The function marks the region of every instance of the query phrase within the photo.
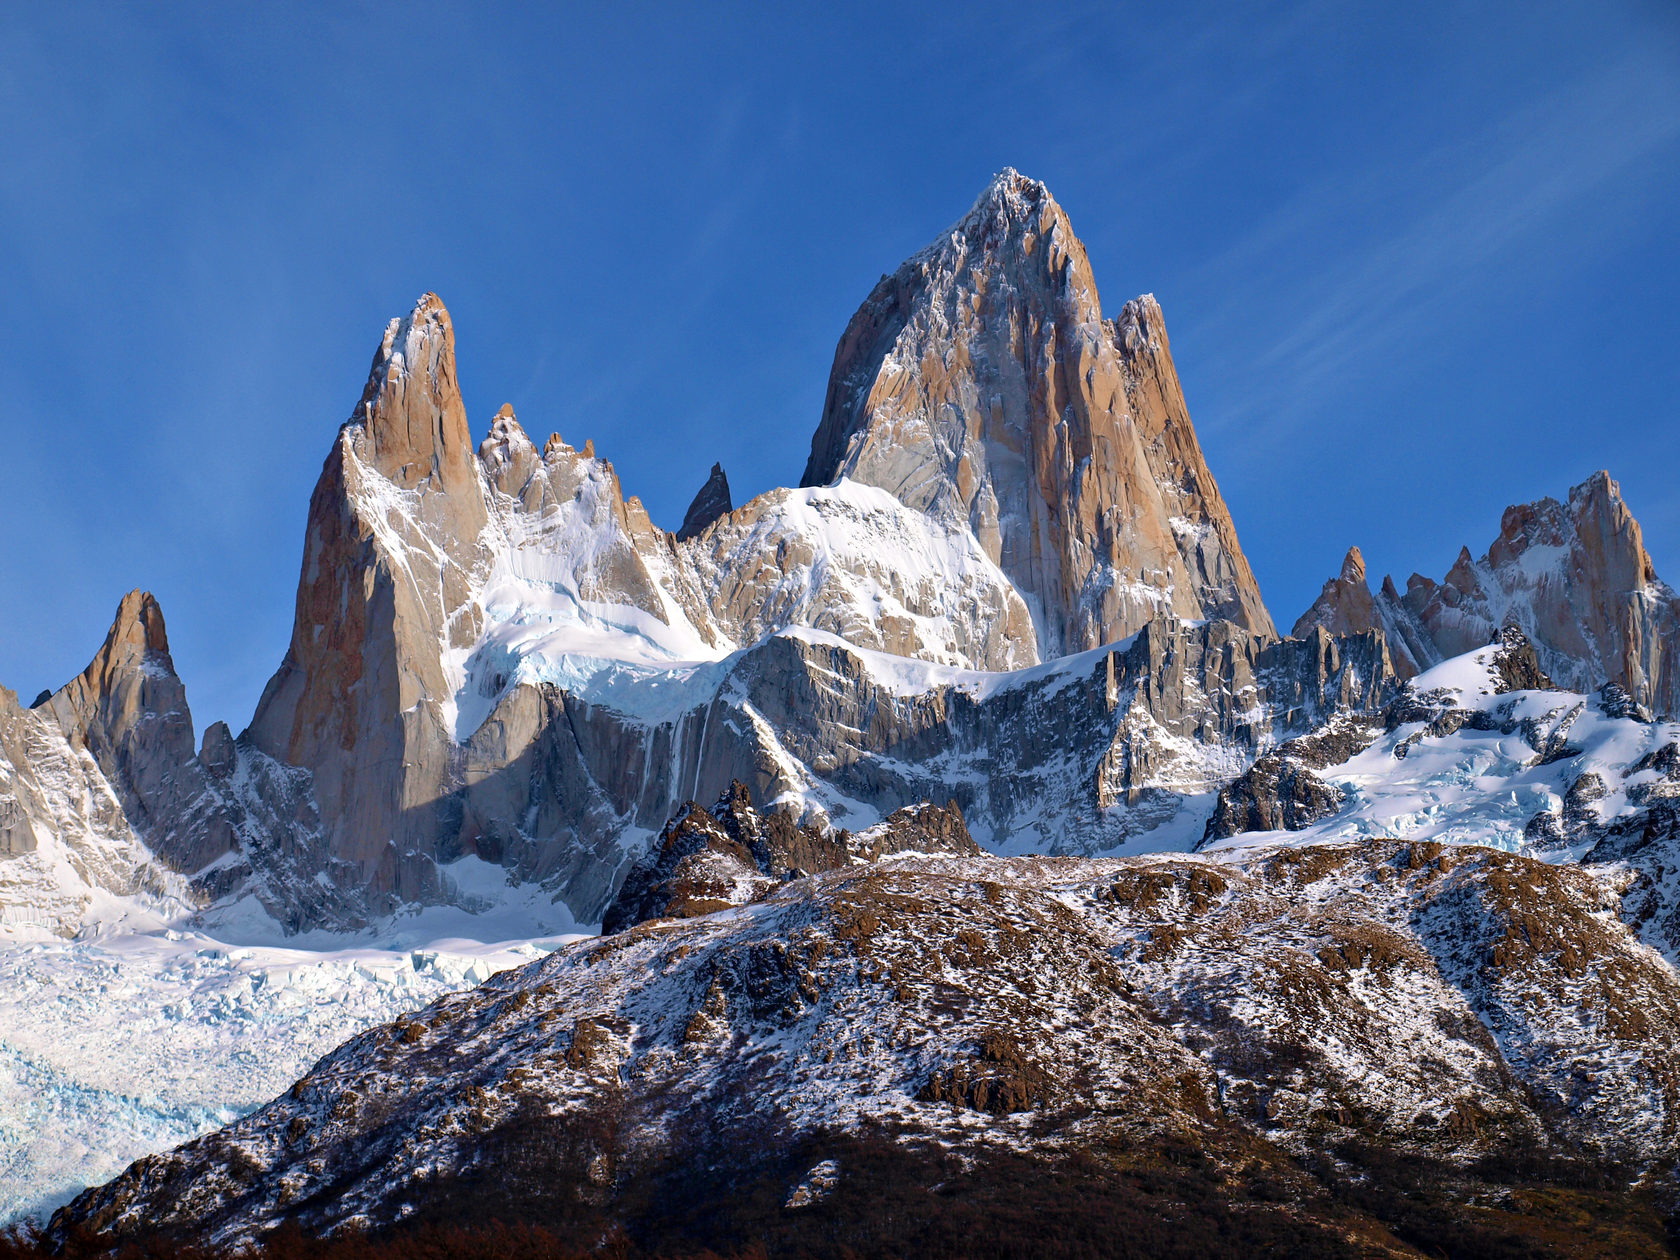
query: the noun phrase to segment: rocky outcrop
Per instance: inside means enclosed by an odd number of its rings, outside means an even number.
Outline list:
[[[0,920],[10,925],[33,927],[68,937],[79,931],[98,902],[115,896],[182,914],[190,905],[186,884],[160,863],[130,826],[124,800],[86,746],[68,739],[55,718],[45,707],[24,708],[12,692],[0,687]]]
[[[1365,563],[1360,549],[1355,545],[1349,549],[1338,575],[1326,582],[1317,600],[1296,622],[1291,631],[1291,637],[1302,637],[1318,627],[1334,634],[1361,633],[1384,628],[1368,585]]]
[[[1114,325],[1104,322],[1090,265],[1066,215],[1042,184],[1006,169],[946,236],[883,279],[853,318],[837,348],[824,407],[802,485],[829,485],[846,478],[882,487],[913,508],[967,527],[1035,610],[1038,654],[1044,659],[1122,639],[1162,613],[1185,618],[1229,617],[1262,638],[1274,633],[1192,433],[1154,304],[1142,302]],[[1129,390],[1145,419],[1129,410]]]
[[[1215,841],[1250,832],[1297,831],[1335,815],[1342,803],[1342,793],[1313,772],[1343,763],[1374,743],[1383,730],[1381,722],[1339,713],[1321,729],[1288,741],[1257,758],[1245,772],[1221,789],[1199,846],[1205,847]]]
[[[1506,694],[1517,691],[1554,689],[1554,684],[1541,668],[1537,651],[1525,633],[1514,625],[1506,624],[1496,635],[1492,641],[1495,648],[1489,659],[1495,684],[1495,694]],[[1644,720],[1650,720],[1647,714]]]
[[[1388,577],[1372,602],[1374,623],[1386,632],[1397,670],[1406,677],[1486,643],[1503,625],[1518,625],[1537,650],[1539,668],[1560,686],[1587,693],[1608,682],[1623,688],[1637,702],[1660,714],[1680,713],[1680,597],[1656,576],[1638,525],[1609,474],[1601,471],[1571,490],[1566,504],[1550,498],[1505,509],[1499,536],[1479,561],[1465,547],[1441,582],[1413,573],[1402,596]],[[1353,626],[1373,620],[1363,612],[1369,593],[1362,575],[1346,566],[1297,625]]]
[[[603,920],[603,933],[614,933],[652,918],[686,918],[760,900],[787,879],[848,864],[846,846],[817,828],[801,825],[787,812],[758,813],[747,787],[735,780],[709,811],[695,802],[687,802],[669,822],[647,854],[632,867]]]
[[[946,854],[957,856],[979,856],[983,851],[970,835],[960,807],[954,799],[941,806],[928,802],[899,808],[880,823],[856,834],[842,833],[848,851],[854,860],[874,862],[883,858],[905,853],[925,855]]]
[[[689,506],[676,536],[680,543],[698,535],[714,522],[733,511],[733,504],[727,479],[721,464],[714,463],[709,477]]]
[[[855,835],[802,823],[789,810],[758,811],[749,789],[737,779],[708,811],[692,800],[679,809],[644,856],[630,870],[603,919],[603,933],[612,934],[653,918],[687,918],[761,900],[790,879],[906,853],[977,857],[983,852],[968,833],[961,811],[954,801],[942,807],[927,802],[898,809],[882,822]]]

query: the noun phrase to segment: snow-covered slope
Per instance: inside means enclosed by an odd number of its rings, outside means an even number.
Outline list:
[[[126,925],[73,940],[17,929],[0,930],[0,1222],[46,1215],[86,1187],[106,1180],[143,1155],[162,1151],[234,1120],[271,1099],[319,1057],[352,1035],[538,955],[542,943],[481,944],[447,935],[426,944],[429,933],[408,928],[404,947],[351,938],[295,944],[234,944],[196,929],[137,931]]]
[[[1315,775],[1342,797],[1333,813],[1288,834],[1300,843],[1381,836],[1480,844],[1555,860],[1577,860],[1592,849],[1603,827],[1632,818],[1651,798],[1640,791],[1662,777],[1647,765],[1654,753],[1680,740],[1680,722],[1654,720],[1615,688],[1590,695],[1562,689],[1512,689],[1498,676],[1499,645],[1489,645],[1431,668],[1411,680],[1368,746],[1341,760],[1313,767]],[[1226,846],[1283,838],[1274,832],[1252,832],[1216,843]]]

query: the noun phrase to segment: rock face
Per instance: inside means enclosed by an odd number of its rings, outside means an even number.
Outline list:
[[[603,920],[603,933],[614,933],[652,918],[687,918],[763,899],[786,878],[846,865],[850,859],[843,844],[779,811],[761,817],[746,786],[736,780],[709,811],[692,800],[683,806],[667,825],[646,855],[631,869]]]
[[[1344,795],[1313,772],[1344,762],[1375,742],[1382,726],[1372,719],[1338,712],[1323,728],[1288,741],[1257,758],[1250,768],[1220,790],[1214,811],[1204,830],[1202,844],[1251,832],[1297,831],[1336,814]]]
[[[195,754],[193,722],[183,686],[171,659],[162,611],[150,593],[135,590],[124,597],[102,648],[81,674],[37,706],[43,714],[50,714],[72,746],[86,749],[118,795],[131,828],[159,858],[176,871],[195,872],[235,848],[232,820],[210,800],[208,775]]]
[[[1008,1204],[1050,1179],[1047,1209],[1084,1221],[1125,1170],[1146,1171],[1170,1244],[1187,1254],[1200,1216],[1246,1231],[1195,1254],[1291,1253],[1322,1219],[1325,1255],[1417,1254],[1385,1243],[1384,1219],[1416,1237],[1433,1222],[1484,1222],[1466,1255],[1512,1249],[1661,1255],[1660,1213],[1652,1213],[1648,1253],[1612,1233],[1627,1216],[1582,1212],[1563,1186],[1661,1177],[1679,1153],[1680,979],[1615,917],[1618,880],[1482,848],[1368,841],[1253,851],[1239,860],[1150,857],[1116,860],[912,858],[833,870],[787,884],[746,912],[666,920],[567,948],[347,1042],[270,1105],[218,1132],[140,1162],[54,1217],[55,1237],[77,1226],[109,1242],[168,1236],[172,1228],[231,1249],[288,1220],[310,1233],[386,1226],[409,1215],[468,1224],[499,1216],[569,1230],[559,1251],[623,1236],[662,1254],[734,1249],[744,1238],[668,1231],[735,1219],[742,1199],[793,1205],[742,1230],[785,1238],[814,1207],[792,1191],[822,1175],[837,1209],[816,1222],[825,1250],[849,1239],[861,1255],[882,1249],[882,1232],[851,1233],[859,1216],[900,1217],[981,1177]],[[1277,1237],[1251,1233],[1280,1200],[1289,1214]],[[949,1172],[915,1154],[946,1149],[964,1157]],[[866,1139],[887,1119],[886,1153]],[[1521,1199],[1490,1219],[1487,1203]],[[1359,1196],[1328,1195],[1354,1178]]]
[[[1088,259],[1066,216],[1042,184],[1006,169],[945,237],[883,279],[852,320],[837,349],[824,408],[802,484],[825,485],[847,478],[875,485],[942,521],[965,524],[1032,607],[1041,659],[1124,639],[1161,613],[1187,618],[1227,617],[1264,638],[1274,632],[1188,421],[1154,300],[1142,299],[1112,324],[1104,321]]]
[[[473,643],[481,626],[471,590],[488,565],[478,541],[487,521],[484,492],[457,383],[453,327],[440,300],[428,293],[408,317],[390,322],[360,401],[340,433],[312,497],[293,633],[287,656],[265,690],[249,729],[254,746],[278,761],[310,770],[330,852],[350,863],[368,885],[406,897],[426,895],[425,867],[402,861],[406,852],[435,852],[449,830],[448,811],[437,808],[439,789],[457,759],[445,655]]]
[[[1570,491],[1566,504],[1550,498],[1505,509],[1499,536],[1479,562],[1465,548],[1442,582],[1413,573],[1402,596],[1388,577],[1373,600],[1365,583],[1362,564],[1347,564],[1295,628],[1319,625],[1335,630],[1383,628],[1398,672],[1406,677],[1486,643],[1502,625],[1517,624],[1536,647],[1540,668],[1561,686],[1584,692],[1612,682],[1658,714],[1680,713],[1680,596],[1658,578],[1643,544],[1641,530],[1607,472],[1599,472]]]
[[[1338,576],[1327,581],[1317,600],[1296,622],[1291,631],[1292,637],[1302,637],[1318,627],[1334,634],[1361,633],[1385,629],[1369,587],[1364,559],[1359,547],[1349,548]],[[1417,672],[1414,662],[1408,657],[1407,678]]]
[[[791,879],[908,852],[974,857],[983,852],[970,836],[956,802],[941,807],[926,803],[899,809],[879,824],[856,835],[803,824],[787,811],[761,812],[754,807],[750,790],[737,779],[708,811],[691,800],[677,812],[645,855],[632,867],[603,919],[603,932],[610,934],[654,918],[686,918],[760,900]]]
[[[1234,524],[1200,448],[1171,355],[1162,310],[1153,295],[1145,295],[1125,304],[1118,318],[1109,323],[1110,336],[1118,352],[1127,401],[1182,558],[1200,595],[1204,616],[1230,620],[1262,636],[1272,633],[1272,622],[1260,598],[1258,585],[1237,539]],[[1331,632],[1361,634],[1368,626]]]
[[[130,825],[124,801],[86,747],[68,740],[50,711],[22,708],[13,692],[0,688],[0,906],[6,923],[36,927],[65,936],[74,936],[101,898],[125,897],[182,912],[190,905],[186,884],[160,863]]]
[[[873,861],[903,853],[978,857],[983,851],[970,834],[960,808],[954,798],[942,807],[929,802],[903,807],[875,826],[855,835],[843,833],[847,849],[854,861]]]
[[[686,541],[696,536],[721,517],[728,515],[734,509],[727,478],[721,465],[715,462],[708,479],[691,503],[676,536],[678,541]]]

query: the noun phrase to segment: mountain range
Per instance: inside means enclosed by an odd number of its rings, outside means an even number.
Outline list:
[[[369,940],[434,910],[540,937],[606,931],[348,1040],[270,1104],[89,1190],[54,1219],[52,1238],[254,1245],[285,1222],[318,1234],[453,1219],[478,1200],[583,1239],[624,1231],[642,1248],[732,1245],[754,1231],[805,1248],[883,1178],[922,1196],[903,1219],[932,1221],[956,1151],[978,1185],[1005,1174],[1037,1193],[1058,1177],[1176,1220],[1190,1202],[1244,1246],[1310,1236],[1322,1254],[1414,1254],[1542,1224],[1572,1247],[1595,1234],[1659,1255],[1680,1148],[1680,597],[1657,577],[1618,485],[1602,471],[1557,499],[1510,507],[1484,557],[1372,590],[1357,547],[1285,637],[1272,619],[1192,426],[1158,302],[1145,294],[1105,318],[1084,248],[1045,185],[1006,169],[941,238],[881,279],[842,333],[801,483],[736,504],[715,463],[675,534],[658,527],[591,442],[535,441],[505,405],[476,446],[457,380],[454,324],[435,294],[386,327],[360,398],[332,442],[309,505],[291,641],[246,730],[195,727],[156,600],[133,591],[86,671],[27,707],[0,690],[0,922],[19,941],[200,931],[218,939]],[[1424,1209],[1399,1188],[1418,1181],[1439,1187]]]

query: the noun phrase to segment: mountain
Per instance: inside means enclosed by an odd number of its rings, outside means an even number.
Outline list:
[[[1226,619],[1263,638],[1276,634],[1188,419],[1157,304],[1147,297],[1127,306],[1117,322],[1104,320],[1088,258],[1065,213],[1042,184],[1005,169],[952,230],[879,283],[842,336],[802,485],[832,485],[844,478],[875,485],[940,521],[967,526],[1034,611],[1035,648],[1041,658],[1076,652],[1129,636],[1158,615]]]
[[[127,823],[122,840],[186,883],[185,899],[209,923],[253,905],[288,930],[361,928],[410,906],[484,907],[485,868],[554,901],[544,932],[600,922],[626,874],[685,801],[713,799],[735,780],[806,827],[863,830],[921,801],[953,799],[978,841],[996,851],[1090,854],[1190,846],[1207,836],[1219,793],[1246,775],[1253,799],[1228,798],[1214,831],[1317,824],[1341,799],[1288,759],[1326,731],[1381,726],[1402,678],[1485,644],[1503,624],[1522,624],[1547,675],[1579,691],[1602,676],[1659,699],[1674,686],[1673,596],[1652,575],[1635,524],[1608,478],[1595,477],[1569,499],[1507,512],[1504,534],[1479,567],[1465,559],[1440,586],[1415,578],[1405,599],[1370,592],[1357,550],[1288,639],[1278,639],[1188,416],[1159,305],[1146,295],[1104,319],[1083,246],[1044,185],[1005,170],[954,227],[876,286],[841,337],[804,481],[736,507],[717,464],[675,535],[657,527],[591,443],[533,442],[507,406],[475,447],[457,379],[455,327],[431,293],[385,329],[360,398],[332,445],[310,502],[291,643],[244,734],[213,727],[195,756],[190,709],[168,662],[156,602],[126,603],[101,658],[47,704],[65,740],[85,748]],[[44,804],[29,811],[31,836],[57,825]]]
[[[28,709],[0,690],[0,977],[18,990],[0,1060],[0,1157],[21,1206],[47,1205],[145,1155],[59,1220],[108,1240],[175,1228],[231,1244],[287,1220],[313,1231],[538,1207],[580,1239],[724,1254],[766,1229],[799,1247],[880,1251],[858,1221],[920,1222],[906,1252],[1009,1208],[1036,1222],[1100,1211],[1107,1228],[1193,1254],[1276,1252],[1309,1237],[1324,1254],[1487,1254],[1517,1237],[1638,1251],[1663,1244],[1680,994],[1680,724],[1672,720],[1677,608],[1608,476],[1507,515],[1485,559],[1373,593],[1357,548],[1288,638],[1276,633],[1191,423],[1158,303],[1145,295],[1106,318],[1070,220],[1041,184],[1005,170],[958,223],[876,286],[842,335],[803,481],[736,505],[717,463],[675,533],[656,525],[591,441],[535,440],[506,405],[474,444],[449,311],[430,293],[385,329],[360,398],[331,444],[308,509],[291,641],[246,731],[195,727],[156,600],[132,592],[85,672]],[[395,1011],[484,980],[487,963],[557,954],[368,1032]],[[186,1064],[153,1089],[153,1045]]]
[[[1485,644],[1503,625],[1516,624],[1535,645],[1543,669],[1561,684],[1584,692],[1612,682],[1658,713],[1680,714],[1680,595],[1657,577],[1639,526],[1608,473],[1600,471],[1570,491],[1566,504],[1550,498],[1505,509],[1500,534],[1478,562],[1465,547],[1442,582],[1413,573],[1402,596],[1388,577],[1373,598],[1357,547],[1351,550],[1341,572],[1293,627],[1297,636],[1316,626],[1337,634],[1382,629],[1398,672],[1407,677]]]
[[[709,799],[736,778],[812,825],[863,828],[923,798],[952,796],[990,844],[1101,852],[1166,824],[1194,828],[1183,802],[1209,795],[1259,749],[1346,704],[1377,705],[1388,673],[1378,641],[1279,642],[1188,418],[1158,305],[1143,297],[1104,321],[1081,244],[1044,186],[1006,171],[961,222],[869,298],[842,339],[805,486],[734,505],[718,465],[676,535],[656,527],[591,444],[533,443],[507,406],[475,449],[457,382],[455,327],[435,294],[386,328],[360,400],[334,442],[311,500],[291,644],[233,755],[243,783],[255,764],[303,772],[269,807],[288,816],[285,840],[221,881],[222,896],[257,895],[282,922],[306,927],[368,922],[405,905],[471,900],[453,867],[472,857],[547,888],[579,923],[597,922],[629,864],[685,799]],[[814,475],[843,427],[849,456]],[[1202,695],[1231,697],[1211,712],[1195,710]],[[1035,668],[1004,687],[992,677]]]

